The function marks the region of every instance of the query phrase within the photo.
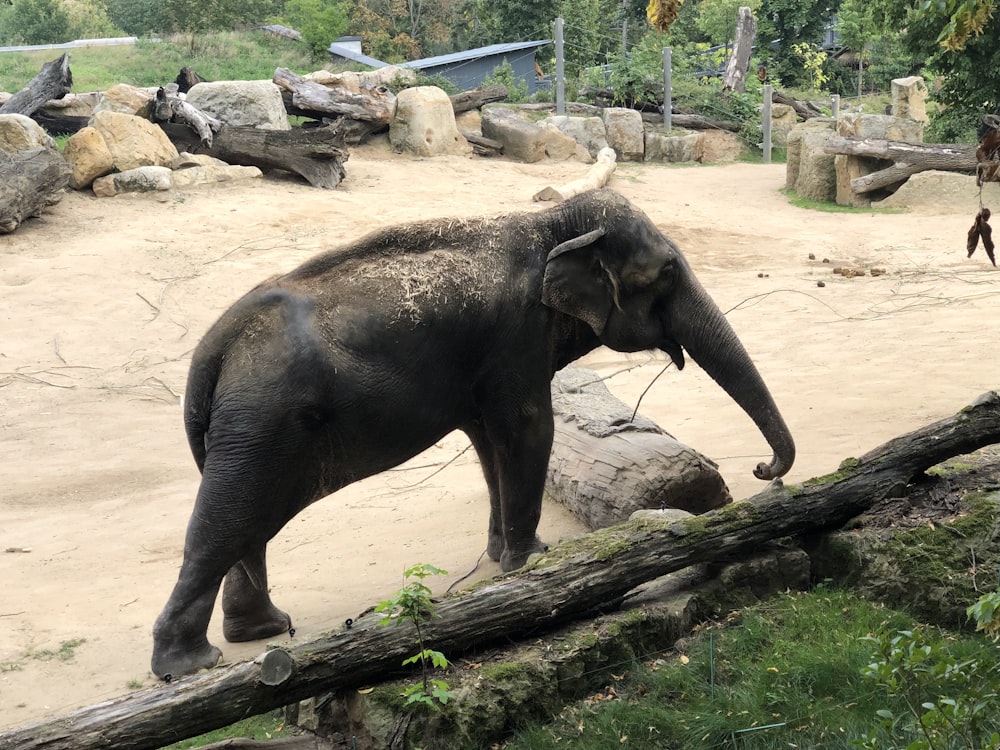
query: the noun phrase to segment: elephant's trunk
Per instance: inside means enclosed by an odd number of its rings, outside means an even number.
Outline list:
[[[782,476],[788,472],[795,460],[795,447],[793,439],[767,387],[750,357],[723,314],[696,280],[692,279],[692,287],[687,294],[678,295],[672,308],[669,326],[678,341],[690,355],[754,421],[772,449],[773,455],[770,463],[760,462],[753,473],[758,479],[767,480]]]

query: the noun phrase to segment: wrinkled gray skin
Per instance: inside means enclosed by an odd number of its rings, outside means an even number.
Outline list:
[[[267,592],[266,543],[302,508],[352,482],[398,465],[458,428],[468,435],[479,456],[491,499],[487,553],[507,571],[523,565],[529,554],[545,548],[535,535],[553,432],[549,384],[555,371],[602,344],[623,352],[661,349],[682,369],[685,349],[755,421],[775,454],[753,472],[764,481],[787,473],[795,457],[794,442],[755,366],[725,318],[695,278],[680,251],[639,210],[613,191],[589,192],[543,212],[487,219],[433,221],[380,230],[349,246],[320,255],[294,271],[258,286],[222,315],[195,350],[184,404],[186,430],[202,479],[187,533],[180,577],[154,628],[153,673],[175,676],[215,665],[222,653],[207,641],[207,626],[223,579],[224,634],[231,642],[271,637],[290,628],[290,617],[273,605]]]

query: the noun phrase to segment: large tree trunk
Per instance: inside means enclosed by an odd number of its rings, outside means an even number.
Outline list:
[[[916,144],[878,139],[856,139],[841,137],[831,137],[824,148],[827,153],[853,155],[895,161],[892,166],[851,180],[852,191],[856,194],[863,194],[904,182],[910,175],[927,170],[964,171],[975,171],[977,167],[976,146],[972,144]]]
[[[693,564],[743,555],[774,539],[837,528],[941,462],[1000,441],[1000,394],[992,390],[955,415],[896,439],[845,465],[834,475],[788,489],[776,481],[753,498],[698,517],[694,522],[657,523],[646,521],[631,522],[589,534],[542,558],[539,563],[439,602],[437,616],[423,625],[423,636],[428,646],[452,656],[472,648],[543,631],[615,607],[636,586]],[[263,658],[213,670],[141,691],[57,718],[0,734],[0,750],[61,750],[111,747],[156,748],[323,692],[372,684],[397,671],[402,660],[413,653],[414,635],[409,628],[378,626],[379,615],[371,612],[358,617],[352,627],[287,649],[268,652]]]
[[[45,208],[59,202],[69,181],[71,170],[68,164],[58,152],[47,147],[8,154],[0,151],[0,233],[9,233],[15,231],[25,218],[39,216]]]
[[[0,109],[0,114],[21,114],[30,116],[48,101],[62,98],[72,90],[72,76],[69,66],[69,55],[65,53],[58,58],[43,65],[39,74],[28,83],[26,87],[12,96]]]
[[[215,134],[210,146],[202,146],[200,136],[186,126],[174,123],[161,123],[160,126],[179,150],[204,153],[232,164],[284,170],[300,175],[313,186],[330,189],[335,188],[346,174],[343,164],[350,158],[340,129],[334,125],[309,129],[297,128],[289,131],[267,130],[248,127],[222,126]]]
[[[272,81],[281,89],[286,100],[286,108],[290,107],[296,111],[313,113],[318,118],[336,116],[346,116],[353,119],[370,121],[387,125],[391,121],[395,107],[395,96],[385,87],[367,87],[358,92],[340,87],[326,86],[306,79],[284,68],[277,68]]]
[[[732,54],[727,63],[723,77],[724,89],[739,92],[745,92],[745,81],[747,68],[757,30],[757,24],[752,14],[750,7],[744,6],[738,9],[738,14],[734,45]]]
[[[586,368],[570,365],[557,373],[552,384],[555,430],[545,489],[546,495],[567,507],[592,530],[627,521],[637,510],[676,508],[696,515],[732,502],[732,497],[715,464],[695,450],[679,442],[653,422],[645,418],[611,394],[597,373]]]

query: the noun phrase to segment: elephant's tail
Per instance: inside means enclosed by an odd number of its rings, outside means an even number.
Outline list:
[[[233,305],[208,331],[195,349],[188,377],[184,406],[184,422],[188,442],[199,471],[203,470],[207,454],[206,436],[210,427],[212,409],[216,388],[226,357],[249,323],[262,313],[287,299],[289,293],[280,289],[264,289],[262,284]]]

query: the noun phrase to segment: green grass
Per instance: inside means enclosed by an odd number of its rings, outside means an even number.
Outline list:
[[[304,45],[290,41],[271,37],[259,32],[209,34],[196,37],[193,52],[189,36],[169,37],[160,42],[140,41],[134,46],[80,48],[69,51],[74,92],[106,90],[119,82],[141,87],[165,85],[175,79],[183,66],[190,66],[207,80],[270,80],[276,67],[285,67],[301,74],[322,67],[313,61]],[[58,49],[32,52],[0,53],[0,90],[16,92],[36,76],[44,63],[57,58],[61,53]]]
[[[604,700],[588,700],[568,708],[551,724],[526,727],[506,746],[507,750],[544,750],[571,747],[575,750],[597,750],[601,748],[735,748],[741,750],[768,750],[821,747],[827,750],[852,748],[851,741],[862,738],[876,725],[875,710],[886,707],[901,713],[905,707],[892,704],[881,689],[862,677],[862,668],[872,661],[876,648],[866,637],[883,629],[894,631],[914,625],[910,617],[879,607],[844,592],[818,590],[814,593],[787,595],[741,613],[735,622],[724,628],[708,627],[692,640],[684,661],[672,656],[635,665],[624,679],[604,690]],[[997,662],[997,648],[982,637],[956,639],[942,632],[936,640]]]
[[[280,710],[270,713],[246,719],[230,726],[166,746],[163,750],[182,750],[199,747],[232,738],[247,738],[257,740],[267,740],[291,737],[292,732],[286,730],[283,714]]]
[[[847,206],[825,201],[819,201],[803,197],[788,188],[782,188],[781,192],[787,197],[790,204],[796,207],[805,209],[837,213],[866,214],[897,214],[908,212],[903,208],[879,208]]]
[[[68,661],[74,658],[78,647],[85,643],[87,639],[79,638],[61,642],[58,650],[46,649],[31,650],[24,655],[30,659],[46,661],[51,660]]]

